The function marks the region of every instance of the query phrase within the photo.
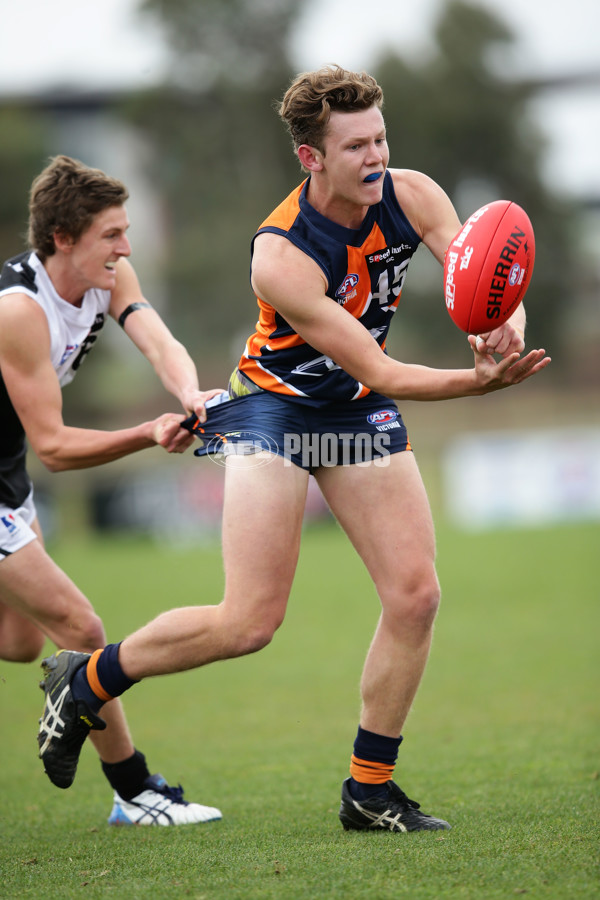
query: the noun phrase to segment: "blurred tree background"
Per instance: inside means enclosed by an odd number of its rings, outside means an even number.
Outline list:
[[[290,78],[290,65],[285,55],[286,38],[302,5],[292,0],[252,2],[245,0],[211,0],[200,5],[192,0],[145,0],[142,12],[162,18],[174,51],[171,83],[163,89],[136,97],[125,110],[153,148],[149,174],[167,203],[169,224],[166,276],[178,326],[203,358],[216,351],[225,355],[228,376],[256,319],[256,308],[249,287],[250,240],[259,223],[296,183],[298,168],[272,105]]]
[[[163,244],[159,257],[161,297],[149,295],[198,361],[204,386],[225,382],[256,319],[255,302],[249,286],[250,240],[262,219],[303,178],[285,130],[274,109],[295,72],[287,53],[288,37],[305,4],[291,0],[144,0],[139,14],[162,21],[172,52],[171,74],[163,87],[124,96],[106,96],[101,103],[103,111],[141,137],[138,167],[157,198]],[[370,68],[383,86],[392,166],[421,169],[431,175],[452,198],[463,220],[481,204],[499,198],[513,199],[527,210],[536,231],[536,265],[526,302],[533,345],[547,347],[555,360],[544,382],[575,385],[590,377],[589,353],[572,351],[578,307],[590,301],[586,292],[586,264],[577,253],[582,210],[542,181],[544,141],[531,115],[530,102],[539,86],[511,76],[510,51],[515,38],[504,23],[475,3],[451,0],[439,12],[432,53],[415,64],[390,54]],[[3,259],[20,251],[26,222],[26,199],[30,182],[50,154],[70,151],[57,143],[51,112],[43,106],[13,104],[0,108],[1,156],[5,187],[0,213],[0,251]],[[470,365],[470,350],[445,312],[440,268],[421,250],[412,266],[403,296],[403,312],[391,331],[390,352],[408,361],[437,365]],[[91,382],[80,377],[70,390],[90,412]],[[93,383],[113,392],[110,401],[114,420],[115,377],[99,377],[97,369]],[[594,359],[597,336],[593,332],[578,336],[577,349],[587,338]],[[155,398],[155,383],[147,378]]]

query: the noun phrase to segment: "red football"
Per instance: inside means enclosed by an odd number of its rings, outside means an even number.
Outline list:
[[[444,264],[445,302],[450,316],[460,329],[470,334],[486,333],[498,327],[511,316],[523,299],[533,271],[535,252],[535,241],[532,225],[525,211],[513,201],[499,200],[485,205],[470,216],[448,247]]]

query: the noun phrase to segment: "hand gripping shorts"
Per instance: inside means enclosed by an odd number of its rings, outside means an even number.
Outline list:
[[[201,424],[194,414],[181,424],[201,441],[201,446],[194,452],[198,456],[241,454],[246,455],[266,451],[283,457],[289,465],[293,464],[312,472],[321,466],[356,465],[386,465],[391,454],[411,449],[406,428],[394,401],[372,392],[362,399],[315,406],[303,404],[271,392],[263,391],[231,399],[225,392],[207,403],[207,421]]]

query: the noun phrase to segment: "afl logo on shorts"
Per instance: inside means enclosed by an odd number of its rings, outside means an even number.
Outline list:
[[[371,424],[380,425],[394,422],[398,416],[398,412],[390,409],[386,409],[367,415],[367,421]]]
[[[349,273],[344,279],[342,283],[335,292],[335,297],[343,304],[357,295],[356,286],[359,281],[359,276],[354,273]]]

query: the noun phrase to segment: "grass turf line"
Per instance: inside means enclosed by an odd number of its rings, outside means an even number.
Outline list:
[[[2,806],[0,814],[0,897],[179,897],[281,900],[475,897],[590,898],[600,896],[597,873],[598,803],[597,526],[464,535],[442,525],[438,530],[439,570],[444,594],[430,664],[406,728],[398,769],[398,783],[428,811],[452,821],[452,832],[411,835],[344,833],[337,820],[340,784],[346,772],[358,714],[358,677],[379,609],[371,584],[345,538],[332,526],[307,529],[286,622],[269,647],[254,656],[171,677],[146,681],[132,690],[125,703],[132,730],[152,769],[185,786],[187,797],[223,808],[223,822],[180,829],[111,829],[104,823],[112,800],[91,747],[85,750],[74,787],[60,792],[50,785],[36,756],[35,729],[42,703],[38,667],[0,663],[0,692],[3,727]],[[114,641],[169,606],[218,601],[223,579],[219,546],[181,552],[123,539],[58,545],[54,555],[94,601]]]

